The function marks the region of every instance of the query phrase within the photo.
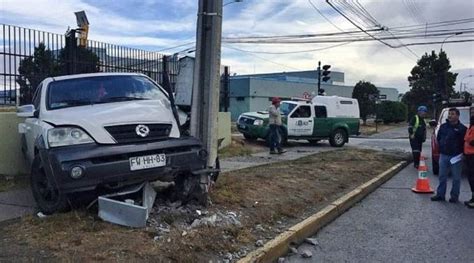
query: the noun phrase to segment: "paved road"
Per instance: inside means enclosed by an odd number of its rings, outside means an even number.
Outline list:
[[[462,203],[454,204],[446,202],[431,202],[428,195],[420,195],[412,193],[411,188],[414,184],[417,176],[415,169],[410,165],[366,198],[326,227],[314,236],[319,242],[319,247],[314,247],[307,244],[302,245],[297,249],[301,251],[307,249],[312,252],[313,257],[309,259],[304,259],[299,255],[292,255],[287,258],[287,262],[379,262],[383,261],[394,262],[474,262],[474,210],[466,208]],[[408,147],[406,140],[392,140],[391,145],[384,140],[374,140],[359,141],[360,146],[384,147],[401,149]],[[460,200],[466,200],[471,197],[467,180],[463,177]],[[437,185],[437,177],[429,173],[432,188]],[[424,151],[429,153],[429,145],[425,144]],[[449,181],[448,196],[451,185]]]

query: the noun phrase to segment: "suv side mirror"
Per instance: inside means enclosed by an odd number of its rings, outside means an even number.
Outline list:
[[[17,116],[20,117],[21,117],[29,118],[34,117],[39,114],[34,114],[38,111],[36,111],[34,105],[30,104],[26,105],[24,105],[17,108]]]
[[[432,119],[429,123],[430,127],[436,127],[438,123],[437,122],[437,121],[433,119],[433,121]]]

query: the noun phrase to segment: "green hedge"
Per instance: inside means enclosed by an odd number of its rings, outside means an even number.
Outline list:
[[[383,101],[382,103],[377,105],[377,118],[383,120],[383,122],[387,124],[392,123],[397,123],[405,121],[407,117],[407,111],[408,113],[407,107],[404,103],[391,101]]]

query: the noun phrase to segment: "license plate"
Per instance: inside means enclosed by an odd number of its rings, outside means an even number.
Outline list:
[[[157,167],[161,167],[166,165],[166,155],[164,154],[157,154],[153,155],[149,155],[145,156],[133,157],[129,158],[130,168],[131,171],[137,170],[148,169]]]

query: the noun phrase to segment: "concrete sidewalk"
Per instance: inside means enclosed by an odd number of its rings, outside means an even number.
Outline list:
[[[4,192],[0,192],[0,222],[11,219],[34,213],[36,209],[35,204],[30,188],[22,189]]]

